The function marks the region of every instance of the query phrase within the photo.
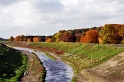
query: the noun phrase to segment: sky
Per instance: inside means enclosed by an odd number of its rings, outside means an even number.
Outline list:
[[[8,38],[11,36],[24,35],[44,35],[49,36],[47,35],[52,35],[60,30],[80,29],[81,28],[88,28],[96,26],[102,26],[105,24],[111,24],[115,23],[118,24],[123,24],[124,22],[124,0],[0,0],[0,37],[4,38]]]

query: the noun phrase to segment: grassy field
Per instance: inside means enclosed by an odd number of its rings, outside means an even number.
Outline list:
[[[22,53],[18,51],[8,47],[3,44],[0,43],[0,82],[16,82],[20,80],[20,78],[22,75],[25,69],[26,65],[26,56],[22,54]]]
[[[96,65],[105,61],[113,57],[114,56],[118,53],[124,51],[124,49],[122,48],[118,48],[118,46],[108,45],[94,44],[90,44],[74,43],[50,43],[44,42],[46,43],[29,43],[28,45],[29,47],[38,48],[47,48],[51,49],[52,48],[53,50],[56,49],[59,51],[61,51],[65,52],[61,55],[60,55],[65,62],[69,64],[73,67],[75,72],[78,72],[83,69],[86,68]]]

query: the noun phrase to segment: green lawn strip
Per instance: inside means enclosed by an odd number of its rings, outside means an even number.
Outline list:
[[[0,82],[16,82],[20,80],[20,78],[22,75],[25,69],[26,65],[26,56],[20,52],[16,50],[10,48],[2,44],[0,44]]]
[[[77,54],[75,53],[76,54],[66,55],[68,53],[65,54],[63,58],[65,61],[72,62],[72,64],[75,64],[74,70],[79,70],[79,71],[83,69],[84,68],[90,67],[96,65],[105,61],[111,58],[118,53],[122,52],[124,49],[117,48],[112,46],[106,46],[97,44],[97,45],[92,46],[91,48],[86,48],[88,49],[84,48],[86,49],[83,48],[78,50]],[[90,46],[89,43],[88,45]],[[81,64],[78,64],[79,63]]]
[[[51,53],[45,52],[44,52],[46,56],[47,56],[53,60],[55,60],[57,59],[53,56],[49,54]]]

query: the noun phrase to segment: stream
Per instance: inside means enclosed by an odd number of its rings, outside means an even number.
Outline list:
[[[24,48],[18,47],[13,47],[18,50],[23,50],[31,52],[33,52],[38,56],[41,61],[42,63],[43,61],[43,66],[44,66],[47,72],[46,75],[45,81],[48,82],[71,82],[72,78],[74,73],[72,68],[68,65],[67,64],[60,61],[54,60],[53,60],[48,57],[43,53],[38,51],[34,51],[33,49]]]

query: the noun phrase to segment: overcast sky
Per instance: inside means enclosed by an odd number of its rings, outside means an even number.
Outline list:
[[[52,35],[60,30],[64,30],[80,28],[85,28],[97,26],[103,26],[104,24],[113,23],[118,23],[123,24],[124,22],[124,0],[0,0],[0,37],[4,38],[8,38],[11,36],[15,36],[24,34],[25,35]]]

